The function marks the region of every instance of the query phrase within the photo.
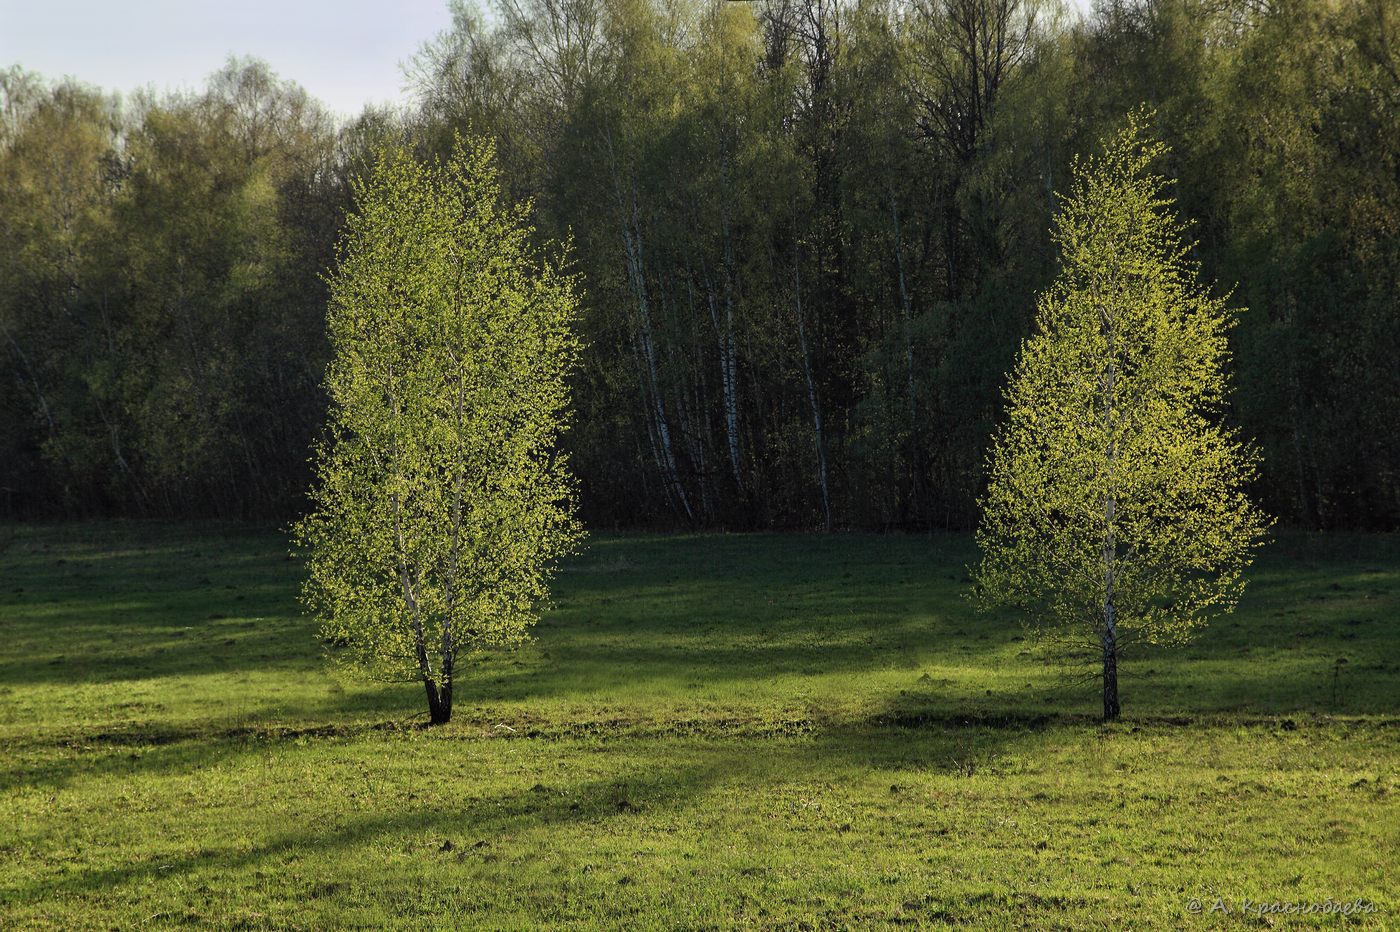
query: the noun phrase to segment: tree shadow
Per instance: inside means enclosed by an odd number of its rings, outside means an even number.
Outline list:
[[[968,540],[957,537],[724,535],[696,537],[600,539],[567,566],[533,647],[513,655],[488,658],[457,686],[458,722],[488,728],[502,714],[531,734],[739,732],[771,726],[762,716],[807,720],[801,727],[828,730],[845,720],[779,691],[745,719],[745,698],[776,680],[898,670],[869,695],[887,694],[889,720],[920,719],[932,724],[1095,720],[1097,684],[1091,679],[1046,676],[1015,621],[972,615],[960,568],[973,554]],[[1400,706],[1400,665],[1394,658],[1397,571],[1384,560],[1397,549],[1391,539],[1289,541],[1287,549],[1265,559],[1239,613],[1214,625],[1185,651],[1136,654],[1121,667],[1126,717],[1295,714],[1392,715]],[[127,585],[142,597],[104,613],[90,578],[70,580],[69,602],[51,617],[21,617],[18,647],[0,665],[0,687],[189,676],[206,672],[288,670],[323,679],[325,659],[306,619],[277,616],[291,610],[295,571],[271,549],[276,537],[254,533],[221,550],[203,538],[103,550],[100,542],[83,551],[92,561],[112,561],[103,585]],[[159,720],[50,728],[16,745],[0,773],[14,784],[63,785],[77,776],[176,771],[237,755],[262,742],[298,736],[354,736],[419,710],[415,686],[315,696],[305,692],[180,724]],[[185,551],[227,572],[181,569],[208,581],[185,595],[170,575],[170,560]],[[195,603],[207,617],[236,605],[240,586],[258,588],[263,619],[191,617]],[[53,666],[33,662],[32,644],[55,639],[49,624],[63,626],[59,641],[84,657]],[[42,578],[52,550],[16,556],[12,548],[0,557]],[[688,687],[723,690],[724,699],[696,712]],[[561,701],[583,711],[575,722],[562,721]],[[188,634],[170,636],[179,621],[194,621]],[[1021,681],[991,675],[1013,669]],[[274,569],[285,582],[265,582]],[[53,759],[58,748],[79,752]]]
[[[187,773],[305,741],[353,741],[427,730],[442,740],[467,741],[506,739],[542,741],[667,741],[679,739],[758,741],[820,738],[821,746],[842,747],[857,735],[865,745],[887,733],[905,735],[942,730],[952,733],[1038,728],[1053,723],[1091,723],[1093,716],[1064,711],[1051,692],[1022,694],[1023,708],[1008,712],[993,696],[962,707],[952,707],[935,691],[915,691],[895,693],[874,712],[852,716],[820,709],[702,710],[688,714],[674,709],[597,711],[581,715],[496,706],[461,707],[450,726],[429,728],[424,711],[393,719],[364,715],[370,705],[343,697],[299,708],[295,720],[281,719],[256,708],[229,722],[133,723],[81,727],[25,742],[12,742],[0,769],[0,785],[57,789],[79,781],[119,781],[134,777]],[[381,704],[392,705],[390,698],[380,696]],[[1046,714],[1036,708],[1057,709]]]
[[[0,661],[0,687],[50,683],[114,683],[128,680],[309,664],[321,653],[295,603],[297,565],[286,554],[285,540],[266,530],[217,525],[207,528],[135,523],[131,525],[93,525],[28,528],[0,554],[0,612],[5,618],[10,649]]]
[[[364,844],[381,836],[405,833],[427,833],[451,843],[447,850],[469,851],[478,843],[535,826],[623,818],[648,808],[674,805],[711,780],[717,772],[712,768],[698,769],[676,765],[573,785],[566,794],[534,788],[471,800],[457,812],[426,810],[385,814],[361,811],[347,815],[342,826],[282,832],[245,850],[207,851],[171,864],[152,862],[81,871],[54,882],[40,881],[11,891],[20,900],[109,891],[116,887],[158,878],[164,880],[208,869],[236,870],[287,854],[327,853]]]
[[[721,731],[688,736],[679,755],[648,755],[648,764],[610,777],[531,786],[411,811],[378,812],[364,809],[344,813],[340,823],[275,833],[246,848],[224,847],[195,854],[88,869],[11,888],[7,896],[16,902],[109,893],[117,889],[213,871],[229,872],[266,867],[289,855],[301,859],[369,846],[390,837],[420,836],[423,856],[463,860],[490,855],[495,840],[543,827],[584,824],[605,826],[614,820],[649,819],[701,806],[710,792],[730,792],[749,781],[828,784],[844,771],[910,770],[968,776],[995,765],[999,756],[1067,723],[1064,719],[1012,716],[995,719],[967,715],[911,716],[892,705],[891,710],[855,721],[789,728],[786,733]],[[210,766],[208,745],[194,742],[171,746],[171,755],[161,758],[161,769]],[[443,742],[554,742],[558,738],[518,735],[493,738],[438,736]],[[263,740],[324,740],[342,736],[337,732],[309,729]],[[613,739],[635,750],[638,736],[627,734]],[[394,795],[388,805],[402,805],[402,799]],[[756,742],[763,746],[763,754],[753,753]]]

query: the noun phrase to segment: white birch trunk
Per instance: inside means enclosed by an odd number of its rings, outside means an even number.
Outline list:
[[[655,344],[638,235],[628,224],[624,223],[623,230],[624,247],[629,277],[637,303],[639,325],[637,332],[646,381],[651,397],[651,416],[656,433],[657,445],[663,477],[675,500],[689,520],[694,520],[694,514],[679,478],[672,439],[663,401],[657,371]]]
[[[794,259],[794,293],[798,335],[804,375],[813,422],[818,466],[818,477],[822,503],[824,530],[830,532],[833,526],[830,502],[829,483],[822,412],[811,364],[809,348],[805,332],[805,317],[801,298],[800,259]]]
[[[917,404],[912,336],[913,319],[911,298],[908,290],[902,254],[902,230],[896,201],[892,193],[891,198],[891,209],[894,228],[896,265],[901,302],[904,348],[908,401],[911,421],[911,429],[916,426]]]

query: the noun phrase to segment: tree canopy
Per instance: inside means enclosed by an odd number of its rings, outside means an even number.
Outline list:
[[[1006,417],[993,441],[978,541],[984,553],[976,582],[985,602],[1013,604],[1030,613],[1029,620],[1088,643],[1104,660],[1105,718],[1118,717],[1117,662],[1121,649],[1137,641],[1178,642],[1214,614],[1231,611],[1244,585],[1243,571],[1269,522],[1245,494],[1258,457],[1220,422],[1226,395],[1227,335],[1236,313],[1201,285],[1164,179],[1153,171],[1168,149],[1145,134],[1144,114],[1133,114],[1100,156],[1076,163],[1070,192],[1057,212],[1054,237],[1062,256],[1060,274],[1039,301],[1034,333],[1024,342],[1008,389]]]
[[[297,86],[254,62],[234,61],[200,93],[118,99],[11,70],[0,83],[0,233],[11,246],[0,257],[0,488],[6,513],[284,516],[301,509],[309,449],[324,418],[326,268],[354,180],[367,172],[376,139],[393,134],[421,155],[448,156],[455,132],[470,130],[495,141],[502,188],[511,200],[533,199],[538,240],[571,240],[585,286],[577,326],[586,346],[574,384],[579,426],[564,439],[580,481],[580,514],[598,525],[917,528],[975,526],[989,437],[1002,412],[1004,380],[1059,261],[1049,230],[1073,162],[1143,101],[1154,107],[1182,215],[1195,219],[1193,260],[1252,310],[1230,334],[1236,402],[1226,415],[1263,453],[1255,488],[1262,506],[1291,525],[1394,529],[1400,519],[1400,239],[1400,22],[1390,2],[1137,0],[1098,4],[1088,16],[1039,0],[664,2],[660,0],[495,0],[491,10],[456,3],[452,28],[426,42],[410,67],[415,105],[335,125]]]
[[[329,282],[331,361],[326,380],[331,402],[330,435],[318,449],[314,509],[296,528],[309,559],[308,605],[323,618],[323,634],[363,667],[391,679],[423,682],[433,723],[446,721],[451,713],[453,682],[473,652],[519,644],[546,594],[552,561],[579,540],[571,479],[556,444],[570,408],[566,378],[577,358],[575,280],[562,271],[563,257],[544,257],[531,245],[527,206],[504,206],[489,143],[459,138],[448,161],[419,161],[399,145],[384,146],[356,197]]]

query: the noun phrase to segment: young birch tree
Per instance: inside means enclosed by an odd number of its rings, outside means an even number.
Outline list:
[[[328,325],[334,355],[326,380],[332,403],[329,438],[318,451],[314,509],[296,528],[299,542],[310,554],[305,600],[322,618],[324,635],[346,646],[352,663],[386,679],[422,682],[434,725],[450,720],[454,683],[472,652],[521,643],[547,588],[552,561],[576,544],[582,533],[573,515],[571,479],[556,445],[570,405],[566,379],[580,348],[571,328],[577,303],[574,279],[529,245],[528,206],[502,207],[492,148],[485,142],[459,140],[448,163],[422,163],[392,144],[380,152],[369,180],[361,185],[331,274]]]
[[[976,579],[984,602],[1026,610],[1045,633],[1069,635],[1101,657],[1104,720],[1120,716],[1117,673],[1120,651],[1134,641],[1180,642],[1211,616],[1232,610],[1244,586],[1243,573],[1269,522],[1244,494],[1258,457],[1219,421],[1226,394],[1227,335],[1235,313],[1200,285],[1163,179],[1150,168],[1167,149],[1144,133],[1144,116],[1135,113],[1098,158],[1076,163],[1072,190],[1057,215],[1054,234],[1062,255],[1061,274],[1039,301],[1035,334],[1025,341],[1008,389],[1006,419],[994,439],[978,541],[984,554]]]

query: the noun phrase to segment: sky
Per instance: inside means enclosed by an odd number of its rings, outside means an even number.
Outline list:
[[[72,77],[105,90],[127,92],[150,85],[159,90],[199,90],[231,55],[248,55],[265,60],[281,78],[294,80],[334,111],[346,116],[357,114],[366,103],[406,103],[400,65],[452,21],[444,0],[193,0],[0,0],[0,69],[16,64],[49,78]]]
[[[145,0],[0,0],[0,69],[16,64],[49,78],[72,77],[107,91],[127,92],[150,85],[157,90],[199,90],[231,55],[250,55],[265,60],[280,77],[298,82],[313,96],[343,116],[354,116],[368,103],[406,103],[400,66],[425,42],[451,25],[445,0]],[[1080,10],[1092,0],[1072,0]]]

